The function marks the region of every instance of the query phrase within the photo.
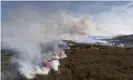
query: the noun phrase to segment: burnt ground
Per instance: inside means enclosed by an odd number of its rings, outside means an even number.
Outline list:
[[[60,60],[61,65],[60,68],[60,73],[54,72],[51,71],[49,75],[45,76],[38,75],[34,80],[133,80],[133,48],[129,48],[115,47],[100,45],[79,44],[78,44],[75,44],[73,47],[72,45],[70,50],[65,50],[68,57],[65,59]],[[10,57],[10,55],[8,55],[2,54],[1,57],[2,55],[2,80],[25,80],[23,77],[19,76],[19,75],[16,71],[15,73],[14,67],[8,67],[11,66],[8,61]],[[7,53],[7,51],[3,52],[2,50],[2,53]],[[6,72],[8,69],[8,73],[7,74]],[[4,62],[6,62],[7,60],[7,63],[3,63]],[[5,75],[7,76],[3,77]],[[10,74],[8,75],[9,72]],[[11,77],[14,76],[16,77]],[[16,75],[18,76],[15,76]]]

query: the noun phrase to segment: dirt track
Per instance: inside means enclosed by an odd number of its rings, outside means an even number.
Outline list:
[[[69,56],[66,59],[60,60],[61,64],[60,69],[60,73],[52,72],[47,76],[38,76],[33,80],[133,80],[133,48],[120,48],[116,47],[102,46],[96,45],[78,44],[73,45],[75,46],[71,46],[71,50],[66,50],[66,54]],[[19,78],[16,80],[20,80]]]

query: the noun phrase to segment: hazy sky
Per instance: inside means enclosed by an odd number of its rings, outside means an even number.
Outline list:
[[[105,11],[113,7],[114,7],[127,4],[128,3],[130,2],[128,1],[57,1],[59,2],[55,1],[15,1],[9,2],[11,1],[8,1],[0,3],[2,4],[1,9],[2,7],[2,19],[6,17],[8,16],[6,15],[10,14],[8,13],[14,10],[19,9],[21,7],[27,6],[31,6],[35,9],[42,12],[55,11],[59,10],[63,10],[69,12],[71,12],[75,14],[77,13],[78,14],[88,13],[91,14],[97,14],[97,13]]]

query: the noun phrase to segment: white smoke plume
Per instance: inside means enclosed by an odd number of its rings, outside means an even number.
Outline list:
[[[15,10],[11,13],[9,15],[8,21],[4,22],[2,22],[2,48],[6,48],[13,49],[17,51],[18,51],[17,56],[13,57],[12,60],[13,63],[17,63],[19,66],[19,70],[24,73],[28,75],[28,70],[34,70],[35,66],[40,65],[43,60],[49,58],[49,54],[52,54],[52,51],[57,51],[55,50],[61,49],[56,45],[61,43],[57,40],[61,40],[68,39],[74,40],[76,35],[82,34],[83,35],[85,34],[93,36],[114,36],[124,34],[133,34],[133,8],[131,7],[128,8],[124,6],[124,8],[119,7],[119,8],[114,10],[114,9],[100,13],[97,15],[89,17],[90,16],[85,16],[79,15],[81,16],[76,16],[73,14],[67,13],[67,11],[58,11],[50,13],[42,13],[35,10],[31,8],[25,7],[18,10]],[[45,57],[46,58],[42,57],[42,50],[46,50],[43,53]],[[40,45],[43,45],[43,49],[42,49]],[[95,17],[95,20],[91,19]]]
[[[95,31],[97,32],[91,33],[97,35],[112,36],[125,35],[133,34],[133,14],[132,16],[133,12],[133,3],[129,3],[131,4],[125,4],[127,5],[117,7],[113,7],[110,11],[106,12],[104,12],[100,13],[97,17],[96,26],[97,30]]]
[[[2,48],[7,48],[12,49],[18,51],[17,56],[13,56],[12,61],[13,63],[17,63],[19,65],[19,69],[20,73],[22,73],[26,75],[30,78],[33,76],[30,76],[28,71],[34,71],[34,68],[39,65],[42,65],[43,60],[48,60],[53,52],[54,51],[58,51],[60,48],[56,45],[60,44],[58,40],[73,38],[72,36],[76,34],[83,33],[85,33],[86,27],[85,19],[78,19],[75,17],[71,16],[68,14],[64,12],[58,12],[47,14],[40,14],[34,10],[26,7],[27,8],[22,8],[18,11],[15,12],[11,14],[10,15],[8,22],[2,24]],[[48,71],[50,70],[46,70],[44,71]],[[43,56],[42,54],[43,52]]]

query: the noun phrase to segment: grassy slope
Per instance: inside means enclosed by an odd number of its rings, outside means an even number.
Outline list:
[[[61,73],[60,74],[54,73],[56,74],[50,74],[49,77],[44,77],[49,79],[46,80],[133,80],[133,48],[125,48],[116,47],[102,46],[96,45],[78,44],[74,45],[76,46],[71,46],[71,50],[66,50],[66,52],[68,56],[69,57],[63,60],[60,60],[61,64],[60,69]],[[43,77],[39,77],[41,78],[40,80],[41,80],[45,79]],[[39,80],[39,79],[40,78],[36,78],[36,80]]]
[[[133,48],[124,48],[116,47],[102,46],[96,45],[78,44],[73,45],[75,46],[71,46],[71,50],[66,50],[66,52],[68,56],[66,59],[60,60],[61,64],[60,69],[60,74],[56,73],[55,71],[55,73],[49,72],[51,73],[47,76],[38,76],[33,80],[133,80]]]

